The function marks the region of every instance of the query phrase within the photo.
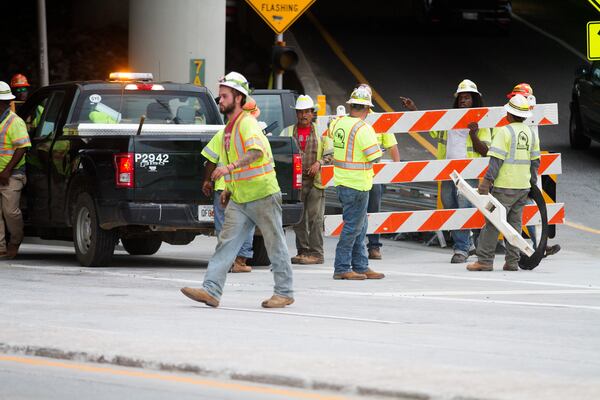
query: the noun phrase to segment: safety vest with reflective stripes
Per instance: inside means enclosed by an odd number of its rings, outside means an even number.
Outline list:
[[[118,123],[118,120],[104,112],[95,110],[95,111],[90,112],[88,117],[92,123],[114,124]]]
[[[31,145],[25,122],[17,115],[10,111],[0,123],[0,171],[3,171],[14,155],[16,149],[30,147]],[[25,157],[22,157],[21,159],[14,168],[21,168],[25,163]]]
[[[249,151],[253,149],[261,151],[261,157],[246,167],[238,168],[224,176],[226,187],[232,194],[232,200],[237,203],[246,203],[266,197],[280,191],[275,172],[274,162],[270,145],[267,138],[258,124],[257,120],[248,113],[244,112],[234,122],[230,140],[229,151],[225,149],[224,139],[218,165],[227,165],[236,161]]]
[[[333,146],[331,138],[326,135],[321,136],[317,132],[317,127],[314,123],[312,124],[311,135],[315,136],[317,140],[317,150],[316,159],[317,161],[321,160],[323,156],[333,154]],[[297,125],[291,125],[282,130],[279,136],[286,137],[293,137],[297,139]],[[313,184],[316,188],[323,189],[326,187],[322,184],[321,173],[320,171],[314,177]],[[298,146],[303,157],[303,163],[304,161],[304,152],[300,148],[299,143]],[[311,167],[308,165],[303,165],[304,170]]]
[[[529,189],[531,185],[530,183],[531,173],[530,171],[531,161],[540,158],[540,145],[538,136],[532,132],[528,126],[519,122],[515,122],[495,130],[488,156],[497,158],[503,160],[503,163],[494,182],[494,186],[499,188],[516,189]]]
[[[447,151],[448,131],[431,131],[430,134],[431,138],[437,139],[437,159],[446,159]],[[477,133],[477,137],[485,144],[489,147],[491,144],[491,132],[489,128],[480,128]],[[474,150],[473,143],[470,135],[467,135],[466,143],[467,149],[466,148],[467,158],[474,158],[483,157],[479,153]],[[449,134],[452,134],[451,130]]]
[[[328,135],[333,139],[334,155],[334,174],[335,186],[343,186],[355,189],[361,191],[368,191],[372,188],[373,172],[373,161],[382,156],[382,152],[378,144],[377,137],[372,127],[361,119],[348,116],[346,116],[333,121],[329,128]]]
[[[204,148],[201,153],[208,160],[214,164],[219,165],[225,165],[219,162],[220,160],[220,154],[223,147],[223,139],[224,131],[220,129]],[[215,181],[214,188],[215,191],[221,191],[225,189],[225,181],[223,177],[222,177]]]

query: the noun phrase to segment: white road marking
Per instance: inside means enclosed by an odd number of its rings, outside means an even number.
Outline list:
[[[406,322],[383,320],[373,319],[369,319],[350,317],[331,315],[327,315],[306,313],[302,313],[286,311],[281,311],[263,310],[242,308],[226,307],[220,307],[217,309],[223,310],[236,311],[257,313],[268,314],[275,314],[293,316],[327,319],[343,320],[359,322],[375,323],[384,324],[405,324]]]
[[[512,17],[516,20],[520,22],[525,25],[531,29],[536,31],[546,37],[554,41],[587,63],[588,61],[586,56],[567,43],[563,40],[547,32],[541,28],[524,19],[516,14],[512,12]]]

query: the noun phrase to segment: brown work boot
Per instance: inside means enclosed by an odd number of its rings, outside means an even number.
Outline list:
[[[333,275],[333,279],[338,280],[363,280],[367,279],[367,275],[361,273],[357,273],[353,271],[342,273]]]
[[[15,244],[9,243],[7,246],[7,258],[12,259],[13,259],[17,256],[20,245],[21,244]]]
[[[297,264],[307,265],[318,264],[323,264],[324,262],[323,258],[313,255],[309,254],[307,255],[302,255]]]
[[[467,265],[467,270],[472,271],[492,271],[493,269],[493,265],[491,264],[483,264],[478,261]]]
[[[518,271],[519,269],[518,265],[511,266],[505,263],[503,267],[503,270],[506,271]]]
[[[294,299],[289,297],[278,295],[273,295],[272,297],[262,302],[261,304],[263,308],[282,308],[286,306],[290,305],[294,303]]]
[[[231,273],[247,273],[252,271],[252,268],[246,264],[246,259],[245,257],[237,256],[230,270]]]
[[[294,264],[303,264],[303,262],[302,262],[305,256],[304,253],[300,253],[300,251],[297,255],[291,258],[291,263]]]
[[[368,259],[379,260],[383,259],[382,258],[381,252],[379,248],[370,248],[372,249],[368,249]]]
[[[185,287],[180,290],[184,295],[191,299],[205,304],[212,307],[219,307],[219,300],[213,297],[207,292],[203,289],[200,289]]]
[[[373,269],[368,268],[368,270],[364,272],[360,273],[367,276],[365,277],[368,279],[382,279],[386,276],[382,273],[381,273],[371,270]]]

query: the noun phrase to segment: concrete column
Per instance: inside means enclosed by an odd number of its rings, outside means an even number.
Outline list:
[[[190,59],[205,59],[205,84],[213,94],[217,94],[217,81],[225,72],[225,34],[226,2],[222,0],[130,0],[129,9],[129,65],[131,71],[144,72],[152,72],[156,80],[190,83]]]

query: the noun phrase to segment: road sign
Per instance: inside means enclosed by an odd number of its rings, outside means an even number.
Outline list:
[[[277,34],[281,34],[289,28],[316,0],[246,0],[247,2]]]
[[[600,12],[600,0],[588,0],[592,5],[595,8]]]
[[[205,86],[205,59],[190,59],[190,83],[191,83],[197,86]]]
[[[587,23],[587,56],[589,60],[600,60],[600,21],[592,21]]]

